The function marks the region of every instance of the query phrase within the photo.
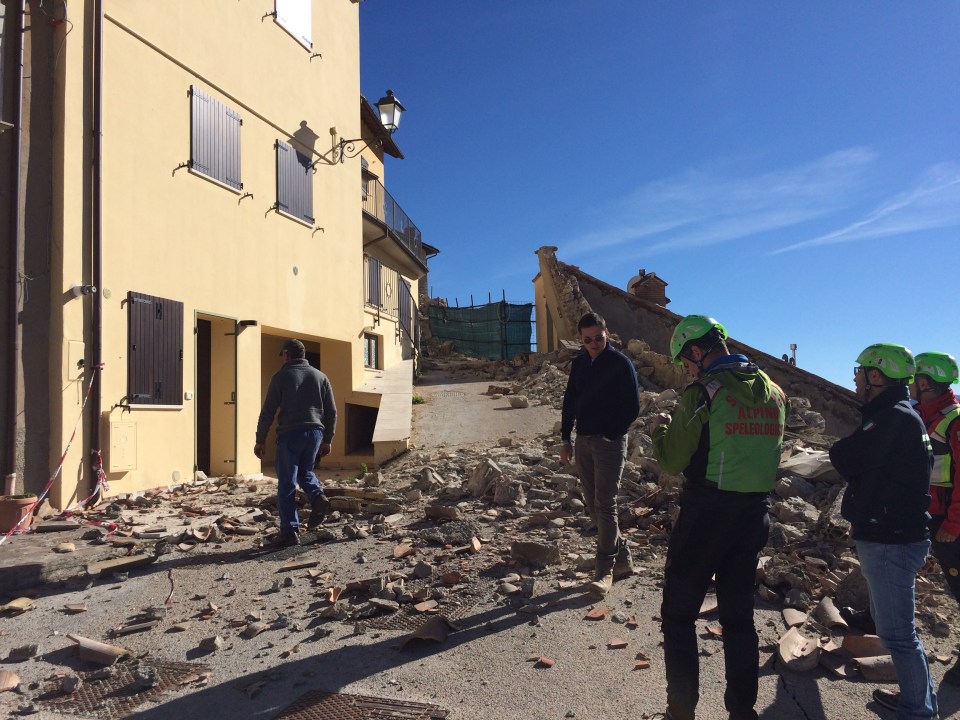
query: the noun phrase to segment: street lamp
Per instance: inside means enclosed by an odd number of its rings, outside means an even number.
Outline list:
[[[386,95],[376,102],[378,108],[382,125],[391,134],[396,131],[405,108],[395,96],[392,90],[387,90]],[[334,152],[333,161],[343,163],[345,158],[351,158],[355,157],[373,142],[382,145],[382,139],[368,140],[361,138],[341,139]],[[358,149],[356,143],[363,143]]]

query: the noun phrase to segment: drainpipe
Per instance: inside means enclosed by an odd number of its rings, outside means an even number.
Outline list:
[[[12,117],[14,133],[10,173],[11,182],[10,221],[10,254],[8,352],[8,400],[7,414],[9,425],[4,494],[11,495],[15,493],[17,464],[17,430],[19,410],[20,379],[18,370],[21,344],[19,321],[19,295],[20,279],[19,272],[22,261],[23,225],[20,206],[21,190],[20,168],[22,152],[22,104],[24,81],[25,18],[26,0],[21,0],[15,11],[14,35],[17,75]]]
[[[95,0],[95,8],[93,88],[94,92],[92,203],[92,283],[97,290],[92,296],[93,308],[93,375],[90,381],[96,383],[92,396],[90,445],[92,478],[99,499],[99,487],[97,483],[100,467],[102,392],[102,314],[103,307],[102,246],[102,134],[103,102],[103,53],[104,15],[103,0]]]

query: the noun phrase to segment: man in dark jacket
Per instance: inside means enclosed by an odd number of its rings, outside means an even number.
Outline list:
[[[311,504],[311,515],[308,521],[308,528],[316,527],[325,516],[329,503],[313,470],[317,458],[329,454],[336,428],[337,412],[331,385],[326,375],[311,366],[305,358],[305,347],[299,340],[291,339],[284,344],[282,351],[284,365],[271,379],[257,425],[254,454],[262,459],[267,434],[279,409],[275,466],[278,478],[278,510],[280,518],[280,533],[273,544],[282,547],[299,544],[299,521],[296,504],[296,485],[300,485]]]
[[[726,682],[724,703],[731,720],[757,720],[754,708],[758,694],[759,644],[753,618],[756,565],[769,534],[769,494],[775,483],[787,410],[785,394],[773,381],[744,355],[728,353],[725,328],[711,317],[691,314],[678,323],[669,345],[674,363],[683,365],[693,382],[684,389],[673,415],[662,414],[653,422],[653,455],[666,473],[685,475],[680,514],[671,534],[666,563],[661,611],[667,684],[667,719],[693,720],[699,697],[699,667],[696,620],[711,580],[715,583],[720,622],[722,626]]]
[[[619,577],[632,574],[632,561],[625,540],[619,532],[616,502],[626,455],[628,429],[639,414],[639,390],[635,368],[627,357],[609,345],[605,320],[597,313],[588,313],[580,319],[577,330],[586,351],[574,359],[563,401],[561,429],[562,442],[561,459],[566,465],[575,459],[586,508],[597,526],[596,569],[594,580],[588,586],[589,593],[598,599],[603,597],[611,590],[615,575]],[[575,453],[570,436],[575,425],[577,430]]]
[[[896,709],[898,719],[929,720],[937,718],[937,701],[924,648],[915,630],[915,576],[925,562],[930,546],[928,526],[929,486],[933,458],[931,445],[921,418],[910,405],[908,389],[917,368],[911,352],[903,346],[883,343],[869,346],[858,356],[855,378],[857,396],[863,403],[861,425],[850,435],[836,442],[830,450],[831,463],[847,481],[840,512],[850,523],[863,575],[869,588],[871,610],[879,637],[891,654],[901,692],[876,690],[872,696],[879,704]]]

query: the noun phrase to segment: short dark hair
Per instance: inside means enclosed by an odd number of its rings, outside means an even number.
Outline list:
[[[893,378],[885,372],[882,367],[871,365],[863,365],[865,372],[876,371],[885,381],[884,385],[887,386],[910,385],[910,378]]]
[[[296,339],[290,339],[285,342],[282,348],[282,353],[286,353],[292,358],[305,358],[305,347],[302,342]]]
[[[688,341],[684,346],[682,350],[686,352],[689,348],[696,347],[700,348],[704,355],[708,354],[714,351],[718,346],[722,348],[725,354],[729,354],[729,351],[721,333],[717,328],[712,328],[708,333],[701,337]]]
[[[606,330],[606,323],[603,317],[597,313],[591,312],[582,316],[578,323],[577,328],[578,332],[585,328],[597,326],[603,330]]]

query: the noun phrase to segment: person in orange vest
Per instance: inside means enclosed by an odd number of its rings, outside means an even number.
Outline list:
[[[950,386],[957,383],[960,376],[956,359],[945,352],[926,352],[916,355],[917,369],[916,379],[912,388],[914,398],[919,402],[916,407],[927,428],[934,452],[934,467],[931,479],[930,531],[932,538],[932,549],[943,571],[946,583],[956,599],[960,602],[960,494],[955,490],[960,484],[960,403]],[[960,659],[944,675],[942,681],[960,687]]]

